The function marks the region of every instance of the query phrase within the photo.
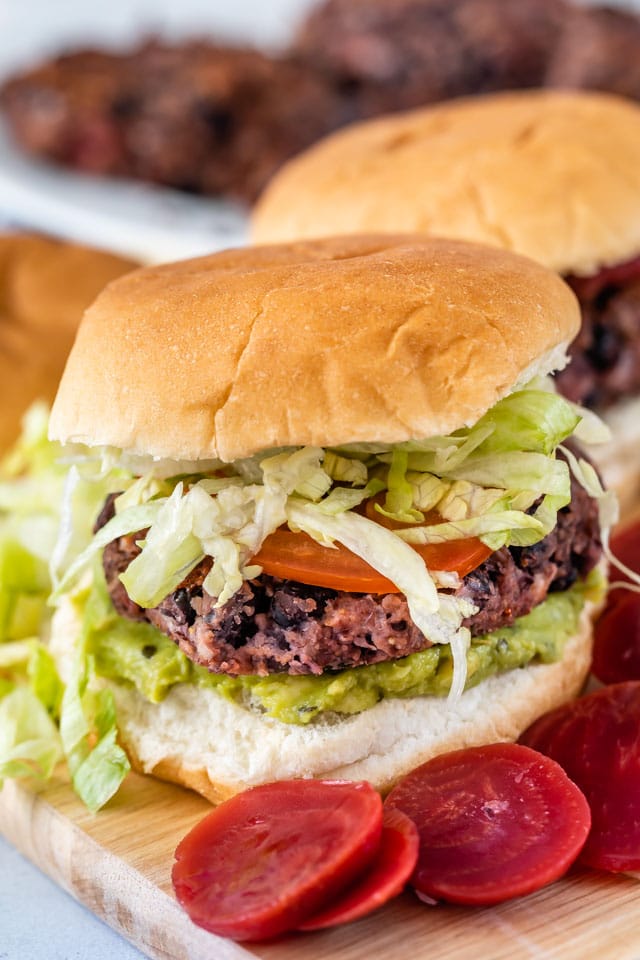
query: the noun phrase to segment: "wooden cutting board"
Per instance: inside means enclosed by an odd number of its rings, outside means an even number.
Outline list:
[[[323,933],[293,935],[276,943],[240,946],[193,926],[173,897],[170,876],[174,849],[181,838],[211,807],[194,794],[149,778],[130,774],[117,797],[100,814],[92,815],[78,802],[64,779],[58,778],[37,794],[9,780],[0,794],[0,831],[25,855],[66,890],[150,957],[171,960],[310,960],[330,957],[334,960],[427,960],[520,960],[638,960],[640,956],[640,883],[632,879],[580,870],[535,895],[488,909],[424,906],[409,892],[361,921]]]

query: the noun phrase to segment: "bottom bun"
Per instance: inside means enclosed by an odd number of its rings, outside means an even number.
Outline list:
[[[272,780],[299,777],[365,779],[384,792],[411,769],[438,753],[491,742],[515,740],[538,716],[579,694],[590,667],[594,603],[587,602],[581,615],[578,632],[567,642],[562,660],[548,665],[536,664],[487,679],[464,693],[455,705],[442,698],[386,699],[360,714],[301,727],[256,714],[220,696],[211,689],[182,684],[175,686],[160,704],[149,703],[134,690],[111,683],[116,700],[120,737],[135,769],[192,788],[216,803],[248,787]]]

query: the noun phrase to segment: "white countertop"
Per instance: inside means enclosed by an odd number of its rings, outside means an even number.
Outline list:
[[[63,891],[19,854],[15,849],[0,836],[0,960],[143,960],[142,954]]]

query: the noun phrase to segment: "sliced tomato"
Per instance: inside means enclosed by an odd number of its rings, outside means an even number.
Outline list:
[[[608,287],[620,287],[634,281],[640,277],[640,257],[604,268],[591,276],[583,277],[572,275],[566,276],[565,279],[581,301],[593,300],[602,290]]]
[[[522,736],[522,741],[557,761],[584,793],[590,805],[593,821],[592,829],[580,857],[582,862],[597,869],[623,871],[640,869],[640,682],[629,681],[605,687],[555,710],[536,721]]]
[[[363,876],[340,897],[321,912],[304,921],[298,929],[305,931],[313,931],[353,921],[367,915],[400,893],[414,870],[418,854],[418,832],[414,823],[399,810],[389,808],[384,813],[381,844],[375,858]]]
[[[299,926],[309,916],[318,912],[361,875],[379,850],[382,828],[382,802],[378,793],[367,782],[309,780],[274,782],[242,792],[215,809],[190,832],[178,846],[172,876],[176,897],[194,922],[212,932],[238,940],[268,939]]]
[[[266,574],[286,579],[291,579],[302,583],[350,592],[375,593],[400,593],[396,585],[343,545],[336,543],[334,548],[322,546],[304,533],[294,533],[285,527],[281,527],[266,539],[252,561],[262,566]],[[493,552],[477,538],[435,544],[412,546],[422,557],[428,569],[454,572],[464,576],[483,562]],[[379,522],[386,519],[377,513],[374,518]],[[385,521],[384,526],[391,526],[391,522]]]
[[[434,758],[408,774],[390,793],[385,805],[403,810],[417,825],[420,841],[418,861],[411,881],[420,895],[462,904],[487,905],[532,892],[562,875],[579,854],[589,832],[590,816],[587,800],[558,764],[533,750],[514,744],[502,743],[460,750]]]

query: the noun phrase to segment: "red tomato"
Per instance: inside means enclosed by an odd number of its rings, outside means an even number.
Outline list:
[[[365,874],[334,903],[330,903],[323,911],[300,924],[298,930],[313,931],[353,921],[370,913],[400,893],[415,868],[418,854],[418,833],[415,824],[398,809],[385,809],[381,845],[375,858]]]
[[[294,533],[283,526],[268,537],[252,561],[262,566],[267,574],[308,584],[351,592],[376,593],[396,593],[400,592],[394,584],[344,546],[336,543],[336,549],[324,547],[303,533]],[[478,539],[471,539],[414,547],[423,558],[427,567],[433,570],[455,571],[462,576],[474,569],[493,552]]]
[[[361,874],[378,851],[382,829],[382,800],[368,782],[295,780],[267,784],[245,791],[215,809],[190,832],[178,846],[172,876],[176,896],[194,922],[212,932],[239,940],[267,939],[298,926],[308,917],[318,912]]]
[[[556,760],[583,791],[590,805],[593,821],[591,832],[580,857],[581,861],[595,868],[615,871],[640,870],[640,682],[631,681],[605,687],[547,714],[531,726],[522,736],[522,741]]]
[[[624,596],[608,608],[598,621],[595,628],[592,673],[603,683],[608,684],[622,682],[626,680],[640,680],[640,594],[628,591]]]
[[[640,277],[640,257],[623,263],[604,268],[591,276],[585,277],[578,277],[571,275],[565,278],[581,301],[591,300],[607,287],[616,287],[623,286]]]
[[[487,746],[465,749],[438,756],[412,771],[391,791],[385,805],[401,809],[417,824],[420,841],[418,863],[411,881],[419,894],[462,904],[489,905],[536,890],[561,876],[576,858],[587,837],[591,818],[585,798],[557,764],[534,751],[515,744],[495,744]]]

